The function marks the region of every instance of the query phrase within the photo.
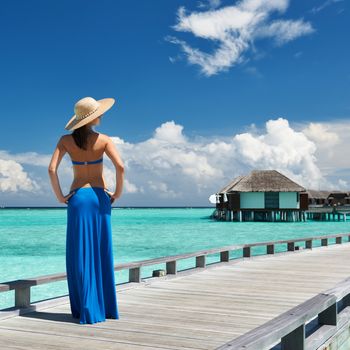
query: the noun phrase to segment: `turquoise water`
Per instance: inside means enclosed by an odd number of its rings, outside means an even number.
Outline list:
[[[268,241],[300,237],[350,232],[350,222],[316,222],[280,223],[250,222],[217,222],[209,219],[209,215],[214,211],[210,208],[190,209],[113,209],[112,214],[112,221],[113,243],[115,263],[120,263],[153,258],[242,243],[261,241]],[[56,273],[65,272],[66,209],[2,209],[0,215],[0,283],[21,278],[27,278]],[[56,296],[64,295],[68,293],[66,281],[61,281],[32,288],[32,302]],[[0,309],[14,305],[14,291],[0,293]],[[142,277],[150,276],[154,269],[165,268],[165,264],[161,264],[143,268]],[[178,268],[182,269],[194,266],[196,260],[192,258],[178,262]],[[116,283],[126,282],[128,277],[128,271],[121,271],[116,273]],[[218,260],[218,253],[207,258],[209,263]],[[260,253],[258,248],[255,252]]]

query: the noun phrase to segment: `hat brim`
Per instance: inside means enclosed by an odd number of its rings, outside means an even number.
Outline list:
[[[85,118],[81,120],[76,120],[76,115],[73,116],[68,122],[65,127],[66,130],[73,130],[79,128],[84,125],[85,125],[96,118],[100,116],[107,111],[113,106],[115,102],[115,98],[103,98],[105,99],[98,100],[96,101],[100,104],[97,110],[92,114]]]

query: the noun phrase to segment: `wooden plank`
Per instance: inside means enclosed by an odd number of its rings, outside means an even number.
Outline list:
[[[108,320],[105,322],[100,322],[93,325],[81,325],[76,322],[72,323],[67,313],[60,313],[50,320],[44,319],[45,314],[35,316],[37,317],[12,319],[6,323],[6,328],[25,330],[55,331],[60,334],[62,333],[78,335],[90,334],[104,338],[114,337],[121,341],[123,336],[130,337],[132,329],[139,334],[147,334],[147,337],[157,339],[158,336],[166,337],[179,337],[186,340],[200,340],[217,343],[216,337],[225,337],[229,338],[231,335],[227,326],[227,331],[222,331],[218,322],[213,329],[207,328],[203,329],[186,320],[182,319],[182,323],[177,321],[177,324],[160,322],[155,319],[154,322],[140,322],[140,320],[133,320],[121,318],[117,320]],[[121,336],[117,336],[119,332]]]
[[[79,340],[79,348],[84,348],[83,344],[87,343],[92,340],[97,340],[105,342],[115,343],[138,344],[151,347],[187,348],[202,349],[212,349],[219,343],[208,335],[200,337],[197,332],[192,332],[186,336],[179,331],[179,333],[170,330],[164,331],[162,327],[153,327],[153,329],[147,331],[137,328],[132,331],[128,330],[121,330],[113,326],[118,324],[120,320],[110,320],[92,325],[82,325],[70,322],[42,322],[34,321],[27,317],[23,320],[15,319],[6,321],[6,325],[0,325],[0,338],[2,337],[2,333],[10,330],[36,334],[46,335],[48,338],[52,336],[64,336],[68,339],[71,338],[73,342]]]
[[[151,346],[116,340],[114,341],[99,340],[92,337],[85,338],[81,337],[67,337],[63,334],[54,334],[32,333],[27,331],[9,330],[2,329],[0,333],[0,349],[6,349],[9,347],[13,347],[28,350],[56,350],[61,349],[74,350],[78,349],[91,350],[101,349],[112,350],[153,350],[151,349],[160,350],[179,349],[179,347],[173,347],[169,346],[163,347],[157,345],[149,347]],[[189,348],[182,348],[188,350],[192,350],[193,346]]]
[[[69,303],[51,307],[25,316],[0,320],[0,339],[12,340],[8,344],[19,347],[24,346],[21,338],[31,331],[39,333],[29,343],[33,348],[48,349],[46,339],[54,339],[56,346],[61,346],[60,340],[68,332],[70,344],[76,346],[81,344],[89,346],[90,337],[85,331],[93,332],[95,341],[102,341],[108,344],[113,339],[118,341],[113,349],[165,348],[178,349],[215,348],[260,326],[328,288],[332,287],[350,274],[350,245],[344,244],[310,250],[256,257],[227,262],[218,266],[207,265],[206,269],[198,269],[194,272],[150,279],[149,282],[142,281],[140,286],[117,291],[120,319],[107,321],[92,325],[79,325],[72,322]],[[338,296],[346,294],[345,284],[337,288]]]

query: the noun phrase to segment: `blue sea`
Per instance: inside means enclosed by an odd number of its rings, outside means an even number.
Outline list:
[[[246,222],[221,222],[213,221],[208,217],[214,212],[212,208],[137,208],[133,209],[112,209],[112,223],[114,258],[116,264],[196,251],[198,250],[242,243],[277,240],[319,235],[350,232],[350,222],[306,222],[284,223]],[[0,283],[17,279],[36,277],[48,274],[65,272],[66,216],[66,208],[61,209],[0,209]],[[32,288],[31,300],[36,301],[68,294],[67,281],[62,281],[38,286]],[[0,310],[14,305],[14,291],[0,293]],[[154,269],[165,268],[165,264],[146,267],[142,270],[142,278],[151,276]],[[196,260],[192,258],[178,262],[178,269],[184,269],[194,266]],[[128,271],[121,271],[115,273],[116,283],[126,282],[128,278]],[[208,257],[208,263],[216,261],[220,257],[216,254]],[[257,247],[255,254],[261,253]]]

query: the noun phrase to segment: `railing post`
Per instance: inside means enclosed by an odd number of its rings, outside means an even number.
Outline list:
[[[223,251],[221,252],[220,253],[220,261],[223,262],[228,262],[229,260],[229,251]]]
[[[321,246],[328,246],[328,239],[326,238],[322,238],[321,241]]]
[[[141,282],[141,274],[140,267],[136,267],[134,268],[130,268],[129,271],[129,282]]]
[[[196,267],[200,267],[205,268],[206,266],[206,256],[204,255],[200,255],[202,256],[197,256],[196,259]]]
[[[342,300],[343,302],[344,307],[346,307],[350,306],[350,294],[348,294],[344,296]]]
[[[336,302],[319,314],[318,315],[318,324],[323,325],[331,325],[336,326],[337,324],[337,304]]]
[[[305,325],[303,324],[287,335],[281,339],[282,350],[305,350]]]
[[[336,237],[336,244],[342,244],[342,236],[338,237]]]
[[[267,245],[267,254],[273,254],[275,253],[275,249],[274,244],[269,244],[271,245]]]
[[[177,274],[177,262],[175,259],[174,261],[170,261],[166,262],[166,270],[167,274]]]
[[[15,307],[18,308],[22,308],[30,306],[30,286],[26,286],[28,287],[18,288],[16,288],[15,291]]]
[[[251,257],[251,247],[244,247],[243,250],[243,257]]]
[[[306,240],[305,243],[305,248],[308,249],[312,249],[313,245],[313,241],[311,240]]]
[[[294,251],[295,249],[295,242],[288,242],[287,246],[287,250],[290,251]]]

